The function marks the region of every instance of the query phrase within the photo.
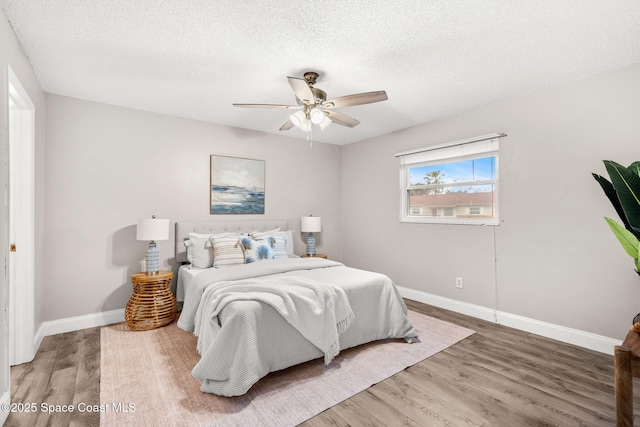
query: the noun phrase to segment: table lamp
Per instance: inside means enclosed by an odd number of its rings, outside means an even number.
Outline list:
[[[307,255],[311,256],[315,256],[316,253],[315,248],[315,238],[313,235],[314,232],[321,232],[321,217],[307,216],[309,217],[301,217],[301,232],[305,232],[309,233],[307,241]]]
[[[146,218],[138,219],[137,226],[137,240],[150,241],[149,248],[146,253],[145,260],[145,273],[150,274],[156,274],[159,270],[159,254],[155,240],[169,240],[169,219],[157,219],[154,214],[151,218]]]

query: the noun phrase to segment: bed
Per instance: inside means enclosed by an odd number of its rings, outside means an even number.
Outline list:
[[[327,364],[342,350],[373,341],[390,338],[404,339],[410,344],[418,335],[407,317],[407,309],[393,282],[385,275],[349,267],[339,262],[317,258],[301,258],[293,254],[293,242],[282,242],[288,238],[293,241],[287,221],[249,221],[243,222],[185,222],[176,224],[176,260],[184,264],[179,269],[176,296],[184,304],[178,322],[179,327],[197,335],[200,361],[192,370],[193,376],[201,382],[201,391],[224,396],[243,395],[261,378],[269,373],[322,357]],[[252,243],[261,242],[280,249],[275,260],[268,254],[266,259],[248,263],[226,263],[229,254],[219,250],[221,242],[231,242],[245,235]],[[210,255],[196,259],[193,241],[210,248]],[[241,249],[246,257],[254,256],[245,243]]]

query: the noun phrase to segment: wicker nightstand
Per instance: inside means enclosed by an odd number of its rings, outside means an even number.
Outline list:
[[[155,274],[149,274],[142,272],[131,275],[131,281],[133,285],[134,291],[126,306],[125,313],[125,320],[130,329],[139,331],[153,329],[170,323],[175,319],[177,306],[176,300],[171,291],[170,287],[173,274],[171,271],[160,271]]]

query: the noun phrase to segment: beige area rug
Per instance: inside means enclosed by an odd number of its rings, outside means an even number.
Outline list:
[[[368,344],[341,352],[331,365],[325,366],[320,359],[270,374],[258,382],[243,396],[228,398],[204,393],[199,390],[200,383],[189,373],[199,359],[195,349],[197,340],[193,335],[178,328],[175,323],[155,330],[140,332],[130,331],[125,324],[112,325],[101,329],[101,426],[294,426],[383,380],[471,335],[475,332],[425,315],[409,311],[410,320],[419,333],[420,343],[408,344],[401,340],[387,340]]]

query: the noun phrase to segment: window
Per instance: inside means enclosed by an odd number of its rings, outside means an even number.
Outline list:
[[[469,214],[472,215],[481,215],[481,207],[479,206],[470,206],[469,209]]]
[[[499,223],[498,210],[498,141],[505,134],[496,134],[397,154],[401,158],[400,175],[401,196],[400,205],[401,212],[400,221],[407,222],[462,224],[484,224],[495,225]]]

